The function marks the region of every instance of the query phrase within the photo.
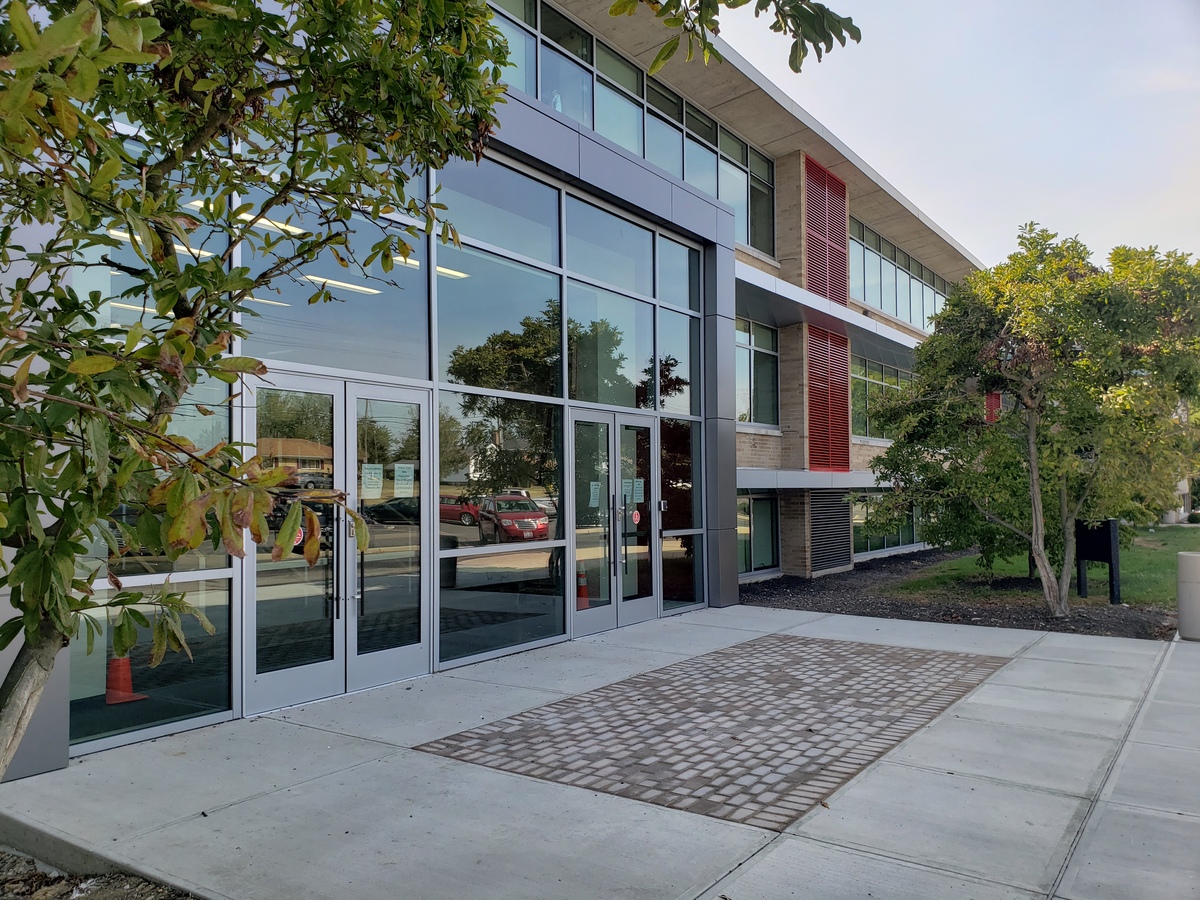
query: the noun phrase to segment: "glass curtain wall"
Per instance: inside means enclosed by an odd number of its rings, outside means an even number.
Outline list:
[[[934,272],[856,219],[850,218],[850,297],[927,331],[932,331],[931,318],[942,310],[949,287],[948,283]]]
[[[887,534],[869,534],[872,505],[878,494],[862,494],[855,501],[852,508],[853,534],[853,552],[857,554],[866,553],[921,543],[919,524],[919,511],[914,509],[897,531]]]
[[[635,155],[644,158],[709,195],[730,204],[735,213],[735,240],[769,255],[774,255],[774,162],[615,51],[548,4],[515,0],[494,0],[499,14],[493,17],[510,45],[510,64],[503,72],[504,81],[600,134]]]
[[[886,390],[897,390],[911,383],[912,377],[910,372],[853,354],[851,361],[851,428],[853,436],[885,439],[892,440],[892,435],[888,433],[872,419],[872,408],[882,400]]]
[[[773,495],[753,494],[740,490],[737,499],[737,540],[739,575],[779,568],[779,530],[777,498]]]
[[[668,608],[703,599],[698,536],[702,525],[696,480],[700,449],[700,393],[693,381],[700,374],[700,250],[490,159],[478,164],[457,161],[438,173],[439,195],[459,233],[462,246],[435,245],[438,404],[440,660],[449,662],[564,634],[568,575],[564,568],[569,510],[564,508],[566,406],[571,402],[670,415],[662,420],[664,514],[664,585]],[[552,32],[579,57],[597,51],[563,19]]]
[[[736,337],[735,358],[735,409],[738,422],[775,426],[779,425],[779,376],[778,331],[771,327],[740,318],[735,320]]]

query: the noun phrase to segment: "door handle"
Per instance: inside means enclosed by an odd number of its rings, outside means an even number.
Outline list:
[[[614,577],[618,574],[618,558],[620,551],[618,542],[620,529],[617,495],[613,494],[611,498],[611,509],[612,511],[610,529],[611,561],[612,572]]]

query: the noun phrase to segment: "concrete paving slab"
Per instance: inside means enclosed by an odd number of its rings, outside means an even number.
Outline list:
[[[971,777],[932,772],[881,762],[829,801],[831,808],[818,810],[788,830],[798,835],[857,849],[871,851],[1033,891],[1047,891],[1055,880],[1085,813],[1088,800]]]
[[[737,605],[723,608],[708,608],[687,613],[681,617],[681,621],[690,624],[714,625],[766,633],[771,633],[800,625],[826,617],[826,613],[795,610],[787,610],[747,605]]]
[[[1100,665],[1144,672],[1156,666],[1168,645],[1160,641],[1142,641],[1116,638],[1069,635],[1048,635],[1023,653],[1021,657]],[[1062,637],[1076,638],[1072,643],[1052,639]],[[1096,643],[1083,642],[1080,638],[1085,638]]]
[[[1193,707],[1200,706],[1200,677],[1169,665],[1155,685],[1151,695],[1153,700],[1171,702],[1189,705]]]
[[[410,747],[562,698],[563,694],[559,692],[466,680],[448,675],[433,675],[326,701],[316,702],[270,714],[269,718],[405,747]]]
[[[816,621],[788,629],[786,633],[808,636],[935,650],[972,653],[997,656],[1015,656],[1039,638],[1041,633],[1014,629],[998,629],[852,616],[831,615]]]
[[[980,881],[901,861],[832,846],[808,839],[785,836],[704,895],[703,900],[749,900],[862,900],[866,898],[886,898],[890,900],[931,900],[935,898],[954,898],[962,900],[1031,900],[1041,895],[1006,886]]]
[[[1153,811],[1133,809],[1117,804],[1101,802],[1097,806],[1073,855],[1056,897],[1066,900],[1181,900],[1200,898],[1200,867],[1196,863],[1196,849],[1200,844],[1200,819]]]
[[[571,642],[523,652],[450,670],[443,675],[475,683],[483,682],[567,694],[580,693],[676,662],[688,654],[635,648],[609,643],[599,643],[586,638]],[[755,636],[749,633],[692,626],[706,633],[730,634],[739,640]]]
[[[43,822],[90,843],[104,843],[136,835],[172,822],[339,771],[398,752],[389,745],[310,729],[266,718],[235,721],[75,759],[68,768],[4,785],[0,795],[7,813]],[[162,777],[150,777],[148,773],[162,773]]]
[[[948,717],[944,717],[888,755],[889,762],[904,763],[960,775],[972,775],[1081,796],[1095,796],[1120,744],[1109,738],[1059,733],[1044,729]]]
[[[1066,692],[1132,699],[1143,696],[1149,675],[1121,668],[1112,668],[1098,665],[1029,658],[1023,656],[1008,665],[993,678],[993,683]]]
[[[122,842],[114,849],[241,900],[350,897],[443,897],[467,900],[604,897],[673,898],[698,894],[769,840],[768,832],[406,751],[397,756],[365,765]]]
[[[693,624],[686,619],[676,622],[665,619],[659,619],[586,637],[574,643],[626,648],[691,656],[719,649],[752,639],[762,633],[732,628],[720,628],[699,624]]]
[[[1052,652],[1056,650],[1085,650],[1106,649],[1111,652],[1155,659],[1162,655],[1169,644],[1163,641],[1065,633],[1046,633],[1033,649]]]
[[[1200,749],[1186,749],[1130,742],[1125,748],[1104,791],[1103,799],[1140,807],[1148,807],[1168,812],[1183,813],[1200,817]],[[1200,860],[1195,861],[1200,869]]]
[[[1200,748],[1200,713],[1194,705],[1164,701],[1151,701],[1145,706],[1142,717],[1130,739],[1140,742],[1194,749]]]
[[[1172,670],[1183,671],[1200,676],[1200,642],[1180,640],[1172,643],[1171,652],[1168,662]]]
[[[1005,724],[1047,728],[1059,733],[1089,734],[1103,737],[1116,738],[1124,734],[1136,708],[1136,700],[1076,694],[1060,694],[1049,690],[1002,685],[987,682],[954,708],[951,714],[957,717]]]

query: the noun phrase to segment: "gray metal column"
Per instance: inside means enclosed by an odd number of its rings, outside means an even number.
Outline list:
[[[704,328],[705,350],[705,398],[704,419],[705,437],[704,494],[707,517],[705,541],[707,585],[709,605],[716,607],[735,605],[739,602],[737,565],[736,490],[735,368],[735,262],[732,237],[733,215],[718,211],[718,243],[706,247]]]

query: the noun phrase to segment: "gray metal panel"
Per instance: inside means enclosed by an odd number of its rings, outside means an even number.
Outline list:
[[[707,524],[710,529],[728,529],[736,527],[736,423],[729,419],[708,419],[705,423],[705,467],[704,500],[706,506]]]
[[[493,139],[495,145],[542,169],[549,169],[559,175],[571,179],[579,176],[579,152],[580,136],[577,125],[569,120],[557,117],[549,110],[536,103],[521,96],[510,95],[506,103],[499,107],[500,127]]]
[[[884,364],[908,370],[912,370],[914,363],[914,355],[913,350],[885,339],[878,335],[850,325],[849,332],[850,352]]]
[[[734,214],[730,208],[722,204],[717,210],[716,235],[715,242],[731,250],[735,249],[735,234],[736,222]]]
[[[67,767],[69,760],[70,658],[69,649],[65,648],[57,655],[54,668],[41,698],[15,756],[3,778],[5,782]],[[0,668],[6,674],[24,641],[19,637],[0,654]]]
[[[736,529],[709,529],[705,536],[705,555],[708,584],[708,602],[711,607],[722,607],[736,605],[739,601],[737,562],[737,538]]]
[[[708,247],[705,256],[705,276],[706,304],[704,312],[710,315],[719,315],[733,318],[736,314],[736,294],[737,290],[736,269],[736,258],[734,252],[719,245]]]
[[[704,414],[710,418],[734,419],[735,415],[736,400],[735,393],[735,320],[724,316],[704,316],[703,321],[705,341],[705,390],[704,394],[705,404]]]
[[[716,241],[718,236],[717,219],[717,209],[715,202],[695,193],[688,187],[678,184],[672,184],[672,211],[671,220],[673,224],[707,241]]]
[[[625,204],[634,204],[641,214],[671,222],[673,206],[671,182],[660,173],[647,167],[643,161],[632,158],[621,149],[588,135],[581,135],[579,147],[579,180]]]
[[[811,540],[811,570],[813,574],[849,566],[853,564],[852,541],[852,512],[850,504],[846,502],[846,492],[834,490],[814,490],[809,493]]]

